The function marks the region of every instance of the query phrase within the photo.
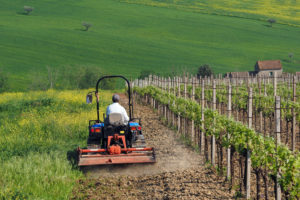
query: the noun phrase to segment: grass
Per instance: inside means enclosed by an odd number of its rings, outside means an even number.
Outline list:
[[[23,157],[12,157],[8,162],[4,162],[1,166],[0,172],[4,187],[4,191],[1,191],[0,196],[4,199],[68,199],[73,187],[75,180],[81,177],[81,172],[72,169],[65,156],[61,152],[41,153],[38,152],[34,153],[33,152]]]
[[[119,0],[120,2],[124,2],[134,4],[140,4],[153,6],[160,7],[173,8],[195,12],[211,14],[238,17],[252,19],[263,20],[265,21],[270,18],[276,19],[280,23],[299,26],[300,24],[300,2],[292,0],[279,1],[273,0],[200,0],[169,0],[165,1],[157,0]]]
[[[51,90],[46,92],[6,93],[0,95],[0,117],[1,121],[0,130],[0,192],[0,199],[68,199],[77,180],[84,177],[75,165],[75,158],[76,154],[75,150],[78,146],[85,147],[88,134],[87,126],[90,119],[96,119],[95,101],[92,105],[85,104],[85,96],[88,90],[70,91],[57,91]],[[106,106],[110,101],[112,91],[101,91],[101,97],[102,101],[101,106],[101,112],[104,112]]]
[[[0,66],[9,76],[11,90],[26,90],[32,81],[38,76],[43,76],[47,79],[47,66],[60,70],[68,66],[75,71],[84,66],[99,67],[104,73],[138,76],[141,70],[152,69],[157,73],[166,74],[173,71],[178,72],[183,69],[192,72],[196,72],[197,67],[205,63],[210,64],[217,73],[223,72],[253,70],[256,60],[281,59],[285,71],[300,71],[300,59],[296,52],[300,52],[300,27],[281,24],[274,24],[272,28],[264,21],[211,14],[196,13],[193,9],[180,9],[197,1],[175,1],[164,1],[169,2],[167,7],[161,6],[157,0],[154,5],[158,7],[135,4],[112,0],[95,1],[91,0],[82,1],[72,0],[65,1],[53,0],[44,1],[32,0],[18,0],[12,1],[0,0]],[[211,6],[210,1],[203,1],[210,5],[203,7],[204,11],[229,9],[228,2],[221,6],[221,0]],[[24,5],[32,6],[35,10],[29,15],[22,14]],[[254,4],[244,0],[239,6],[244,9],[240,13],[246,13],[245,8]],[[82,22],[90,22],[93,26],[87,31],[83,31]],[[288,55],[291,51],[295,54],[293,62],[289,62]],[[154,1],[143,0],[138,2],[145,4],[153,3]],[[289,12],[293,7],[285,7],[284,12]],[[287,16],[277,12],[276,16]],[[236,0],[231,4],[236,5]],[[252,18],[251,14],[246,18]],[[298,4],[293,9],[298,8]]]

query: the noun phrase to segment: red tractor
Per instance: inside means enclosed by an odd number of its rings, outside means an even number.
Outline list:
[[[88,103],[92,103],[93,93],[95,93],[97,104],[97,120],[89,120],[89,135],[87,143],[87,149],[80,149],[78,146],[78,153],[79,157],[78,166],[100,165],[117,164],[140,163],[155,163],[156,161],[154,148],[150,147],[145,147],[145,141],[142,133],[141,120],[133,117],[133,106],[131,96],[131,90],[129,81],[124,76],[103,76],[97,82],[96,87],[96,91],[92,92],[89,92],[86,99]],[[100,121],[99,116],[99,99],[101,96],[98,92],[98,87],[101,81],[107,78],[121,78],[125,80],[129,89],[127,90],[129,101],[128,103],[129,107],[129,122],[125,125],[121,114],[115,113],[103,117],[104,121]]]

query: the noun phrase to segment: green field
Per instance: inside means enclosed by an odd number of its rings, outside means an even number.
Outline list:
[[[83,178],[82,172],[78,170],[74,161],[77,155],[75,150],[78,146],[85,147],[88,134],[88,120],[96,119],[96,110],[95,102],[89,105],[85,104],[85,96],[88,90],[58,92],[58,91],[50,90],[46,92],[8,93],[4,93],[0,95],[0,121],[1,119],[0,131],[0,199],[69,199],[73,186],[79,178]],[[101,113],[110,102],[112,91],[101,92]]]
[[[165,0],[118,0],[121,2],[136,4],[150,5],[151,6],[173,8],[189,11],[203,13],[219,15],[239,17],[244,18],[261,20],[265,21],[270,18],[276,19],[278,23],[300,26],[300,2],[293,0],[231,0]]]
[[[198,66],[206,63],[211,65],[215,72],[239,71],[252,70],[256,60],[273,59],[282,59],[284,70],[291,71],[300,71],[300,27],[277,23],[270,27],[268,23],[257,19],[261,18],[261,14],[247,14],[248,19],[213,14],[213,10],[220,11],[221,3],[206,7],[207,14],[199,13],[192,9],[178,9],[181,1],[165,1],[177,6],[164,7],[160,5],[152,6],[135,4],[111,0],[94,1],[90,0],[69,0],[65,1],[53,0],[42,1],[34,0],[16,0],[12,1],[0,0],[0,69],[9,74],[10,90],[25,90],[37,76],[47,76],[47,65],[59,71],[66,67],[74,71],[84,66],[99,67],[104,73],[121,74],[128,76],[137,76],[142,69],[151,69],[158,73],[165,74],[173,71],[178,72],[185,70],[195,72]],[[249,1],[242,1],[239,5],[242,9],[241,13],[246,13],[247,9],[253,10],[253,6],[249,6]],[[24,5],[35,7],[33,11],[29,16],[22,14]],[[93,25],[89,31],[82,31],[82,24],[85,20]],[[287,55],[291,52],[295,54],[294,60],[290,63]],[[290,10],[299,8],[297,2],[295,7],[287,6],[282,8]],[[293,17],[293,24],[299,23],[298,14]],[[143,0],[139,2],[146,4],[153,1]],[[283,23],[285,19],[278,19],[279,23]],[[284,16],[279,11],[276,16]],[[229,5],[224,3],[223,8]],[[185,1],[192,3],[197,1]]]

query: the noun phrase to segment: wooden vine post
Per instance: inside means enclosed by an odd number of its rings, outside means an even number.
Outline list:
[[[275,71],[274,74],[273,81],[274,79],[273,86],[274,92],[274,96],[277,96],[277,76],[275,75],[277,75]]]
[[[293,117],[292,122],[293,123],[292,126],[292,151],[295,151],[296,141],[296,112],[294,107],[293,106],[292,113]],[[293,102],[296,103],[296,76],[293,76]]]
[[[246,199],[250,199],[251,195],[250,193],[251,189],[250,185],[251,181],[251,152],[247,144],[247,148],[246,167]],[[248,106],[248,127],[251,128],[252,128],[252,110],[253,96],[253,92],[251,87],[249,88],[249,92],[248,99],[249,97]]]
[[[176,77],[173,77],[173,93],[176,98]],[[175,127],[176,126],[175,121],[175,114],[176,113],[172,112],[172,125]],[[173,102],[173,108],[175,105],[175,99]]]
[[[262,109],[259,110],[260,125],[260,131],[262,134],[263,130],[263,116]],[[261,78],[258,78],[258,79],[259,92],[260,98],[262,93],[261,84]],[[261,108],[261,97],[259,100],[259,105]]]
[[[230,82],[229,81],[228,88],[228,99],[227,114],[229,119],[231,116],[232,109],[231,106],[231,100],[232,90]],[[231,163],[230,159],[231,155],[231,148],[230,145],[227,149],[227,180],[230,180],[231,176],[230,171],[231,173],[231,167],[230,163]],[[227,131],[227,137],[229,141],[230,137],[230,136],[228,132]]]
[[[160,104],[159,99],[157,102],[159,115],[162,115],[161,108],[161,102]],[[162,85],[162,77],[158,77],[159,81],[159,87],[162,91],[163,90]]]
[[[167,78],[165,78],[163,79],[164,83],[164,90],[167,94],[168,90],[168,83]],[[167,106],[165,103],[164,108],[164,116],[166,120],[168,120],[167,117]]]
[[[181,94],[181,88],[180,90],[181,84],[180,83],[180,79],[181,78],[177,77],[178,92],[178,98],[180,98]],[[181,120],[180,113],[178,113],[178,120],[177,123],[178,121],[177,126],[178,133],[180,133],[181,125]]]
[[[163,103],[158,103],[159,107],[160,115],[163,116],[164,116],[164,105],[161,104]],[[160,84],[160,88],[163,92],[164,90],[164,84],[163,79],[161,76],[159,79]]]
[[[157,87],[157,79],[155,75],[153,77],[153,86]],[[153,104],[153,106],[154,110],[156,105],[155,104],[155,100],[152,96]]]
[[[249,88],[249,84],[250,80],[248,76],[246,78],[245,76],[246,87]]]
[[[142,88],[145,87],[144,80],[142,79],[140,81],[141,83],[140,84],[142,85],[138,86]]]
[[[172,122],[173,124],[172,118],[173,120],[172,115],[172,113],[170,107],[171,109],[171,101],[169,100],[168,110],[169,120],[169,125],[173,126],[173,125]],[[169,89],[170,87],[169,91],[169,95],[171,95],[173,91],[172,88],[173,84],[173,80],[170,76],[169,79]]]
[[[235,90],[236,94],[234,95],[240,95],[238,94],[239,90],[238,88],[239,86],[238,79],[236,79],[235,86],[236,87]],[[236,121],[239,121],[239,112],[238,108],[234,108],[236,109]]]
[[[161,77],[161,87],[163,92],[167,91],[165,89],[165,78]],[[161,114],[165,119],[165,105],[161,103],[160,102],[161,106]]]
[[[149,77],[146,77],[145,80],[145,87],[147,87],[149,82]],[[145,104],[148,104],[148,95],[147,94],[144,96],[145,100]]]
[[[275,99],[275,119],[276,127],[275,125],[276,142],[276,151],[278,151],[278,145],[280,144],[280,140],[281,124],[281,109],[280,100],[281,102],[280,96],[276,96]],[[277,169],[278,171],[276,177],[276,200],[281,200],[281,190],[280,185],[278,180],[279,178],[279,169]],[[276,158],[276,167],[278,167],[277,159],[277,155]]]
[[[201,154],[204,154],[204,143],[205,145],[204,138],[204,133],[205,135],[204,130],[205,126],[204,125],[204,114],[205,98],[205,81],[206,80],[202,79],[202,83],[201,88],[202,86],[201,93],[201,133],[200,146],[200,150]]]
[[[156,107],[157,105],[157,109],[159,116],[161,114],[160,111],[160,104],[158,100],[156,100],[156,105],[157,103]],[[158,84],[158,88],[161,89],[161,81],[160,77],[157,77]]]
[[[216,146],[215,135],[213,134],[211,138],[211,162],[214,167],[215,165],[215,156]],[[216,82],[214,78],[213,83],[213,111],[216,111]],[[214,121],[214,125],[215,127],[216,120],[215,118]]]
[[[131,87],[130,94],[132,98],[131,103],[133,106],[135,102],[135,97],[133,91],[134,85],[135,87],[133,80],[132,82],[132,78],[130,78],[130,89]],[[134,118],[134,116],[131,117]],[[133,116],[133,113],[132,114]]]
[[[195,139],[195,132],[194,123],[194,119],[192,119],[191,122],[191,140],[194,145]],[[195,99],[195,79],[196,78],[192,77],[192,101],[196,100]],[[194,116],[194,113],[193,114]]]
[[[173,126],[172,125],[172,118],[173,120],[172,116],[172,112],[170,108],[171,108],[171,103],[173,102],[170,101],[170,97],[169,99],[168,112],[169,118],[168,116],[169,120],[169,125]],[[170,87],[169,91],[169,95],[172,95],[172,91],[173,93],[172,88],[173,80],[170,76],[169,79],[169,89]]]
[[[184,77],[183,81],[184,79],[184,99],[187,99],[187,82],[188,78],[187,77],[185,73]],[[187,129],[186,124],[186,119],[187,118],[183,117],[183,124],[182,131],[181,131],[184,135],[185,137],[186,135],[186,127]]]
[[[148,86],[151,86],[152,84],[152,75],[150,73],[148,80]]]
[[[166,91],[165,88],[165,78],[162,77],[161,79],[162,91],[165,92]],[[164,118],[165,120],[165,104],[161,103],[161,109],[162,115]]]
[[[264,96],[267,96],[266,85],[266,81],[264,77],[263,81],[264,85]]]
[[[160,85],[159,87],[159,77],[157,76],[155,76],[156,80],[156,86],[159,90]],[[154,107],[156,110],[156,107],[159,112],[158,105],[159,105],[157,100],[154,100],[155,107]]]
[[[158,107],[159,115],[163,115],[162,108],[162,104],[158,101],[160,100],[157,101]],[[159,87],[162,92],[163,90],[163,86],[162,77],[159,77]]]
[[[169,110],[170,102],[170,98],[168,98],[168,104],[166,106],[166,115],[167,123],[169,126],[170,122],[170,117]],[[171,81],[169,76],[167,80],[166,78],[167,83],[166,81],[168,95],[170,95],[170,89],[171,85],[170,87]]]
[[[152,77],[153,77],[150,73],[149,78],[149,86],[152,86],[153,84]],[[153,107],[153,100],[152,96],[149,95],[149,98],[151,107]]]

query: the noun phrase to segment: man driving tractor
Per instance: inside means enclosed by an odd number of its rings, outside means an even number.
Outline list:
[[[83,149],[78,147],[78,166],[103,165],[138,163],[155,163],[156,161],[155,152],[153,147],[146,147],[140,120],[133,118],[133,107],[131,93],[130,82],[123,76],[115,75],[117,76],[102,76],[97,82],[96,87],[96,91],[87,93],[87,103],[92,103],[92,94],[95,93],[97,100],[97,120],[89,120],[89,134],[87,142],[87,148]],[[98,93],[99,89],[98,88],[101,81],[107,78],[121,78],[125,80],[127,84],[129,116],[127,114],[126,110],[119,103],[121,97],[117,94],[113,94],[112,99],[113,103],[107,107],[105,121],[100,120],[99,106],[100,106]]]
[[[129,118],[126,111],[124,107],[119,104],[120,98],[121,97],[117,94],[114,94],[112,97],[112,99],[113,103],[108,106],[106,110],[106,116],[108,120],[110,114],[112,113],[116,113],[121,114],[121,115],[123,119],[124,125],[127,125],[129,120]]]

